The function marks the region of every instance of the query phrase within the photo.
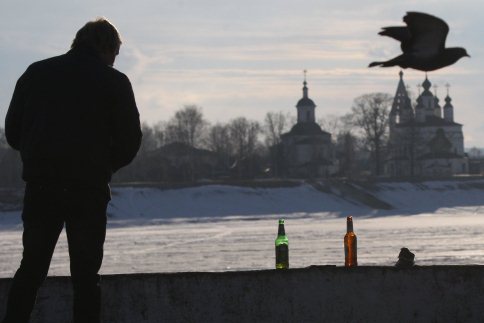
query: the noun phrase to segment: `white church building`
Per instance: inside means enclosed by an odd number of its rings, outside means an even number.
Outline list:
[[[385,162],[385,174],[392,177],[409,176],[448,176],[468,173],[468,161],[464,151],[464,140],[462,128],[462,124],[456,123],[454,119],[454,109],[447,89],[444,107],[439,106],[439,100],[431,91],[431,82],[426,78],[422,84],[423,90],[419,95],[415,106],[413,106],[407,92],[403,79],[403,72],[399,72],[400,77],[389,118],[389,135],[387,160]]]
[[[312,99],[309,98],[306,79],[304,79],[303,86],[303,96],[298,102],[296,106],[297,110],[297,122],[290,131],[281,135],[283,163],[284,175],[288,177],[297,177],[301,178],[318,177],[326,177],[334,172],[334,151],[330,133],[323,131],[315,119],[315,110],[316,106]]]

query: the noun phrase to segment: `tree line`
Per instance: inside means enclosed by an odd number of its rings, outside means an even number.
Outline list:
[[[253,120],[240,116],[226,122],[209,123],[205,118],[202,107],[195,105],[185,105],[180,109],[167,121],[161,121],[155,124],[142,123],[143,137],[140,150],[133,163],[119,171],[113,178],[113,182],[188,182],[203,179],[224,179],[228,178],[245,179],[268,177],[284,177],[281,165],[281,135],[289,131],[297,120],[288,112],[268,112],[263,121]],[[323,130],[331,133],[334,149],[334,158],[339,170],[334,176],[353,178],[371,175],[381,175],[388,134],[389,112],[393,99],[388,93],[371,93],[362,95],[354,99],[350,112],[342,116],[329,115],[317,120]],[[4,135],[4,130],[0,128],[0,186],[21,186],[21,161],[18,153],[9,148]]]
[[[152,125],[142,122],[143,137],[139,153],[132,163],[115,174],[113,182],[193,181],[205,178],[228,178],[247,179],[263,177],[283,177],[283,173],[277,166],[281,164],[279,152],[282,134],[289,131],[296,122],[296,118],[287,112],[268,112],[263,121],[253,120],[240,116],[226,122],[209,123],[205,118],[202,107],[195,105],[186,105],[180,109],[167,121],[161,121]],[[379,152],[386,133],[388,113],[388,107],[391,102],[390,95],[375,93],[362,96],[355,99],[351,112],[343,116],[330,115],[319,119],[318,123],[322,129],[332,134],[335,151],[335,158],[339,165],[339,176],[355,177],[367,173],[379,173],[379,169],[372,170],[370,166],[373,160],[380,160]],[[10,148],[5,139],[4,130],[0,128],[0,186],[14,186],[21,185],[21,161],[18,153]],[[374,115],[368,114],[371,109]]]
[[[143,139],[140,151],[134,162],[115,175],[114,181],[124,182],[143,181],[191,181],[206,178],[223,179],[227,178],[244,179],[275,177],[280,178],[285,176],[282,168],[281,135],[289,131],[296,122],[296,118],[289,113],[280,111],[266,113],[263,121],[253,120],[243,117],[238,117],[226,122],[209,123],[203,116],[203,109],[196,105],[186,105],[175,113],[169,120],[150,125],[146,123],[142,123]],[[318,123],[322,129],[332,134],[334,154],[339,170],[334,176],[355,177],[381,173],[381,163],[377,162],[374,169],[374,160],[381,160],[381,150],[387,134],[388,124],[388,110],[392,100],[391,95],[380,93],[373,93],[356,98],[350,113],[343,116],[330,115],[319,119]],[[211,154],[212,164],[202,163],[200,155]],[[163,160],[168,155],[178,153],[179,157],[170,163]]]

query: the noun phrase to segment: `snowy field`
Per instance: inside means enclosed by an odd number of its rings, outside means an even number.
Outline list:
[[[346,228],[346,215],[353,215],[355,229],[358,239],[358,260],[360,265],[394,265],[401,247],[406,247],[416,254],[416,263],[420,265],[457,265],[484,264],[484,189],[470,186],[463,188],[456,182],[434,182],[423,184],[395,183],[381,184],[375,195],[397,208],[390,211],[375,211],[354,201],[343,199],[334,194],[323,193],[308,185],[289,188],[258,189],[215,185],[173,190],[162,190],[154,188],[115,188],[108,211],[109,220],[102,274],[151,272],[214,271],[270,269],[274,267],[274,241],[277,231],[277,218],[286,218],[286,230],[290,245],[290,267],[295,268],[316,265],[340,265],[344,264],[343,239]],[[12,277],[19,263],[21,254],[21,224],[19,212],[0,213],[0,277]],[[56,248],[49,275],[69,275],[69,266],[66,238],[63,232]]]

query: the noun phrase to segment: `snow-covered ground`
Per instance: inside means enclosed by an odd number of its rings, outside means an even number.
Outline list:
[[[346,229],[345,216],[353,214],[358,243],[358,260],[360,265],[394,265],[401,247],[407,247],[416,254],[416,262],[421,265],[440,264],[484,264],[484,189],[455,181],[445,182],[428,182],[423,184],[397,183],[380,184],[372,194],[397,208],[389,211],[377,211],[351,200],[342,199],[336,195],[321,192],[308,185],[289,188],[254,188],[213,185],[173,190],[125,187],[113,189],[113,198],[108,208],[109,220],[102,274],[144,272],[212,271],[269,269],[274,267],[274,241],[277,231],[277,218],[286,218],[286,230],[290,244],[290,264],[292,268],[314,265],[340,265],[344,264],[343,239]],[[11,277],[19,264],[21,253],[21,224],[19,212],[0,213],[0,277]],[[66,239],[63,232],[56,248],[49,275],[69,275],[69,266]],[[477,181],[478,186],[483,186],[484,181]]]

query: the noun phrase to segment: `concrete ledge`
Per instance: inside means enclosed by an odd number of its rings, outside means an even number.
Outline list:
[[[272,270],[237,272],[115,275],[103,276],[103,323],[180,322],[397,322],[484,322],[484,266],[435,266],[400,269],[389,267],[360,267],[352,269],[330,266],[315,266],[310,268],[281,271]],[[70,323],[72,296],[69,277],[52,277],[47,279],[40,291],[32,323]],[[10,279],[0,279],[0,317],[3,317]]]

